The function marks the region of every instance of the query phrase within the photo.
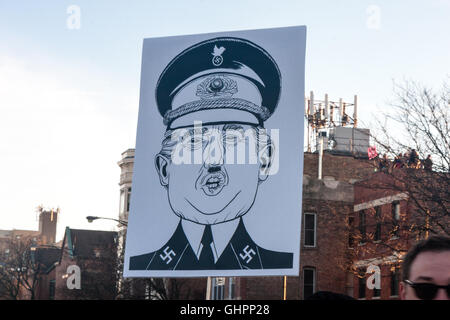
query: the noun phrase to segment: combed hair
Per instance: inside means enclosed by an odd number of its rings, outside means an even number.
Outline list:
[[[421,241],[414,246],[407,254],[403,262],[402,270],[402,280],[409,280],[411,268],[411,266],[414,261],[419,254],[425,252],[435,252],[450,251],[450,237],[444,236],[432,236],[427,239]]]

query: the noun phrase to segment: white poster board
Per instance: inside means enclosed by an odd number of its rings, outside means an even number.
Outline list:
[[[301,225],[303,159],[304,79],[306,26],[144,39],[143,49],[139,113],[134,167],[124,266],[124,277],[182,277],[298,275]]]

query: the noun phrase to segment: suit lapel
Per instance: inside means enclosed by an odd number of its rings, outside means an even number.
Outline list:
[[[221,267],[217,269],[261,269],[262,267],[258,246],[254,242],[246,230],[241,218],[239,224],[229,243],[224,252],[218,261],[217,265]]]
[[[146,269],[148,270],[200,270],[203,268],[198,264],[198,260],[185,235],[180,221],[175,232],[169,241],[159,250],[154,254]],[[251,269],[263,269],[260,253],[260,249],[251,238],[247,232],[241,218],[238,226],[230,241],[215,265],[215,270]]]
[[[180,222],[178,225],[176,230],[170,240],[156,252],[149,264],[147,269],[154,270],[169,270],[182,269],[181,266],[183,266],[190,261],[184,261],[193,255],[192,250],[184,233]],[[181,261],[183,263],[180,265]]]

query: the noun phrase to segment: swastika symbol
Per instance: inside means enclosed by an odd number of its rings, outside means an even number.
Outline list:
[[[165,255],[160,254],[160,258],[168,264],[172,261],[172,257],[176,256],[176,254],[173,250],[172,251],[168,245],[164,250]],[[169,250],[171,251],[168,251]]]
[[[223,61],[223,57],[221,56],[214,56],[213,59],[213,63],[216,67],[217,66],[221,65]]]
[[[256,252],[252,249],[250,248],[249,250],[249,245],[248,245],[241,251],[243,252],[239,254],[242,259],[247,261],[244,262],[248,263],[252,260],[254,255],[256,255]]]

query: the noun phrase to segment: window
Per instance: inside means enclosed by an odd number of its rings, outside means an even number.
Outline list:
[[[304,294],[303,299],[307,298],[313,294],[315,290],[315,269],[313,268],[304,268],[303,273],[303,282]]]
[[[375,209],[375,219],[376,223],[375,228],[374,241],[380,241],[381,239],[381,207],[379,206],[378,205]]]
[[[363,210],[359,212],[359,229],[361,236],[361,241],[359,242],[363,243],[366,242],[366,215],[364,210]]]
[[[49,300],[54,300],[55,298],[55,280],[50,280],[49,283]]]
[[[393,220],[395,221],[399,221],[400,219],[400,203],[398,201],[394,201],[392,204],[392,210]]]
[[[358,293],[359,291],[358,297],[361,299],[366,297],[366,281],[365,277],[360,275],[358,278]]]
[[[394,237],[398,237],[399,233],[399,229],[400,211],[400,203],[397,201],[396,201],[392,203],[392,219],[393,227],[392,236]]]
[[[315,247],[316,245],[316,214],[314,213],[305,213],[304,216],[304,245],[308,247]]]
[[[229,284],[228,299],[232,300],[233,299],[235,298],[235,279],[234,277],[230,277],[229,280]]]
[[[119,213],[122,214],[125,212],[125,191],[123,190],[121,190],[120,195],[120,204]]]
[[[374,288],[373,291],[373,298],[379,298],[381,294],[381,289]]]
[[[354,221],[354,217],[349,217],[348,223],[349,227],[349,233],[348,244],[349,248],[353,248],[354,242],[354,238],[353,231],[354,233],[353,227]]]
[[[393,268],[391,271],[391,296],[398,296],[399,294],[399,282],[400,274],[398,266],[397,268]]]
[[[225,282],[225,278],[221,277],[216,277],[218,278],[212,278],[212,295],[211,299],[214,300],[224,300]]]
[[[126,211],[129,212],[130,206],[131,192],[131,188],[132,187],[128,188],[127,193],[127,207]]]

